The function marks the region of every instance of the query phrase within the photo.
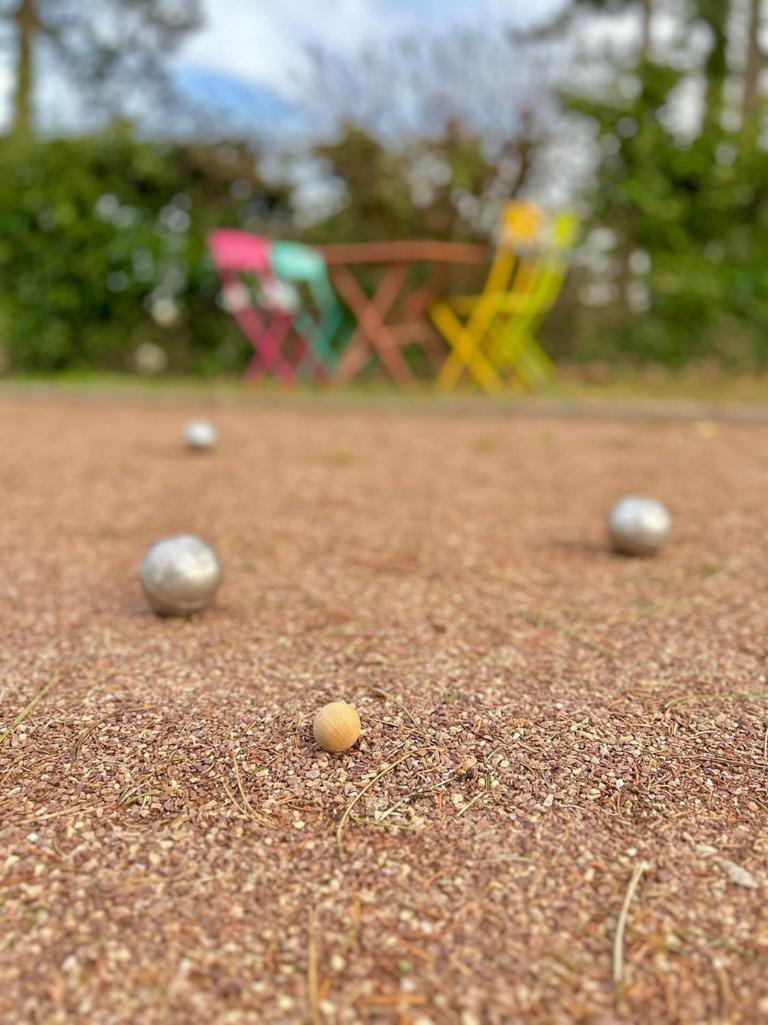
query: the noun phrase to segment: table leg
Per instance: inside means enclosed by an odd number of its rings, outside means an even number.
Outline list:
[[[336,266],[331,271],[332,281],[337,292],[344,299],[357,320],[357,325],[353,331],[337,364],[334,375],[336,379],[345,382],[357,375],[364,367],[368,360],[371,348],[370,343],[361,325],[357,308],[357,296],[354,290],[355,281],[351,272],[345,266]],[[350,280],[354,286],[350,289]]]
[[[384,317],[396,300],[402,288],[408,269],[406,265],[392,265],[385,269],[372,297],[368,297],[350,270],[340,266],[335,268],[333,274],[335,286],[358,320],[358,325],[337,368],[338,377],[346,381],[364,366],[371,348],[375,350],[391,377],[399,383],[411,380],[413,376],[403,357],[396,339],[384,321]]]
[[[423,283],[407,297],[403,305],[403,314],[408,320],[421,322],[424,329],[419,331],[421,344],[432,366],[437,371],[446,359],[446,346],[443,339],[428,318],[428,311],[443,292],[449,269],[446,264],[432,264]]]

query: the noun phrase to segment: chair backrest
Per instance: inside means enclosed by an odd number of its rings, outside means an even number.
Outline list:
[[[539,245],[546,220],[544,212],[537,204],[516,200],[506,202],[502,211],[499,244],[520,249]]]
[[[532,276],[538,263],[542,237],[546,222],[544,211],[536,204],[524,201],[512,200],[504,204],[500,221],[496,249],[483,291],[490,296],[510,291],[521,294],[529,291],[533,280]]]
[[[270,261],[272,269],[276,275],[287,280],[309,282],[325,277],[325,262],[320,253],[310,247],[297,242],[289,241],[276,241],[271,243],[270,252]]]
[[[270,269],[270,241],[266,238],[236,229],[219,229],[209,233],[207,240],[208,246],[219,271],[240,272],[267,273]]]
[[[561,211],[554,218],[551,225],[551,234],[550,245],[562,251],[566,251],[573,247],[579,227],[579,220],[576,214],[570,211]]]
[[[544,228],[539,257],[532,267],[528,282],[528,291],[535,309],[541,314],[553,304],[559,293],[567,270],[568,254],[575,242],[579,224],[577,216],[569,211],[561,211],[548,220]]]
[[[331,311],[334,318],[338,320],[338,303],[328,273],[324,257],[315,249],[294,241],[276,241],[271,243],[270,252],[270,260],[272,272],[283,281],[307,285],[314,300],[322,310]]]

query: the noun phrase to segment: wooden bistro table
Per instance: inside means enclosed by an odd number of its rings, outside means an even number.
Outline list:
[[[439,295],[452,265],[484,265],[488,260],[487,250],[483,246],[465,243],[416,240],[363,243],[333,244],[317,247],[324,257],[336,291],[356,318],[357,324],[335,371],[336,379],[347,381],[361,371],[373,356],[377,356],[390,377],[397,383],[407,383],[415,377],[403,356],[403,346],[419,343],[435,364],[445,358],[445,347],[429,319],[428,311]],[[424,275],[416,284],[410,271],[416,264],[425,267]],[[364,272],[368,283],[368,290],[360,282]]]

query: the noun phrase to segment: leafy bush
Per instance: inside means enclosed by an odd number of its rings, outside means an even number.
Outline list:
[[[136,141],[124,130],[116,129],[103,136],[31,142],[23,146],[0,140],[0,338],[15,369],[45,371],[82,367],[121,368],[131,366],[134,352],[141,343],[154,342],[167,353],[171,369],[206,372],[242,366],[247,346],[228,316],[217,308],[218,283],[205,249],[205,232],[218,224],[245,225],[253,230],[284,206],[284,195],[266,190],[253,171],[253,158],[230,146],[221,160],[214,147],[190,147]]]
[[[610,229],[614,242],[610,255],[612,273],[601,272],[615,292],[614,303],[624,314],[613,318],[613,330],[584,333],[577,356],[612,360],[628,358],[676,366],[713,358],[729,368],[768,364],[768,155],[744,130],[724,129],[718,117],[704,115],[693,137],[680,137],[664,115],[683,76],[675,69],[644,60],[632,71],[639,88],[629,96],[617,87],[604,98],[571,97],[568,106],[592,122],[602,156],[588,196],[592,226]],[[634,307],[628,300],[639,290],[645,301]],[[646,264],[639,272],[631,265],[638,253]],[[592,319],[599,324],[599,312]]]

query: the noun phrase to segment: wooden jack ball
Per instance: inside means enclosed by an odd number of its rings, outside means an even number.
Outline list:
[[[317,712],[313,724],[313,731],[315,739],[319,746],[330,752],[338,752],[348,750],[358,739],[361,732],[361,722],[357,710],[351,705],[342,701],[335,701],[326,705]]]

